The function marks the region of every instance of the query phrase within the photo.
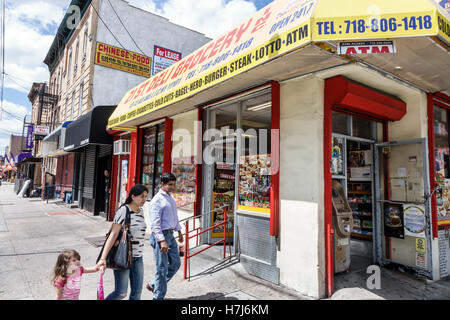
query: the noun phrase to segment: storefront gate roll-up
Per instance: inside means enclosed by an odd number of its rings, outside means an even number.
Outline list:
[[[85,199],[87,207],[93,206],[94,193],[95,183],[95,173],[96,157],[96,153],[97,149],[95,145],[88,145],[85,149],[85,170],[84,174],[83,195]]]

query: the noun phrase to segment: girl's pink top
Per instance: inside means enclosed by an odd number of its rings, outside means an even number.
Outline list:
[[[61,278],[60,278],[55,281],[54,285],[62,288],[62,300],[78,300],[79,298],[80,291],[81,287],[81,277],[84,270],[82,266],[75,271],[75,273],[69,276],[66,276],[66,280],[65,284]]]

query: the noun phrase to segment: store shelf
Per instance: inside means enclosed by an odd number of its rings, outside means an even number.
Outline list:
[[[364,195],[369,195],[373,194],[371,192],[363,191],[352,191],[348,190],[347,193],[349,194]]]
[[[372,214],[368,215],[364,214],[360,214],[356,213],[353,212],[354,217],[355,216],[362,217],[372,218]]]
[[[367,240],[371,241],[373,239],[372,235],[367,235],[355,233],[352,233],[351,236],[353,238],[361,239],[363,240]]]
[[[372,182],[372,178],[370,177],[366,177],[368,178],[349,178],[348,180],[351,182]]]

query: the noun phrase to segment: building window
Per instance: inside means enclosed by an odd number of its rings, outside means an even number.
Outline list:
[[[70,80],[71,73],[72,59],[72,54],[70,51],[69,55],[68,66],[67,75],[67,79]]]
[[[65,103],[65,110],[64,121],[67,121],[68,117],[69,102],[69,98],[67,96]]]
[[[59,73],[58,71],[59,83],[60,81],[59,85],[59,89],[58,94],[61,94],[62,88],[62,79],[63,77],[61,73],[61,67]]]
[[[74,113],[75,97],[75,91],[73,91],[72,94],[72,98],[71,113],[71,120],[74,120]]]
[[[74,60],[74,78],[75,76],[77,71],[79,58],[78,56],[79,54],[79,41],[77,40],[75,53]]]
[[[362,138],[373,140],[376,140],[376,124],[372,121],[367,120],[352,116],[342,113],[337,112],[333,112],[332,117],[332,127],[333,133]]]
[[[88,28],[86,27],[84,32],[83,47],[83,52],[82,61],[84,62],[86,59],[87,52],[88,36],[89,38],[88,33]]]
[[[79,103],[79,111],[78,116],[81,116],[82,114],[83,99],[84,91],[84,85],[82,82],[80,85]]]

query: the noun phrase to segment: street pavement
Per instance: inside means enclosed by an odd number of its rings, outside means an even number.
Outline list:
[[[109,230],[111,223],[100,217],[80,209],[72,209],[51,199],[48,203],[38,198],[17,198],[12,184],[4,183],[0,188],[0,300],[54,300],[55,291],[50,282],[51,274],[58,255],[63,249],[75,249],[80,253],[82,265],[88,267],[94,266],[101,248],[95,245],[92,239],[104,236]],[[216,246],[191,259],[191,280],[183,280],[183,264],[177,274],[169,283],[166,299],[185,300],[311,300],[313,299],[282,285],[278,286],[248,274],[236,257],[222,261],[222,246]],[[408,275],[382,268],[382,290],[369,290],[364,287],[368,275],[361,270],[352,273],[337,281],[338,286],[331,300],[426,299],[450,299],[450,283],[448,279],[428,284]],[[83,274],[80,300],[95,300],[99,273]],[[155,268],[153,254],[148,241],[146,241],[144,251],[144,278],[145,283],[153,278]],[[107,296],[113,289],[114,279],[112,270],[107,270],[104,276],[104,289]],[[152,293],[146,290],[144,285],[141,300],[152,300]]]

